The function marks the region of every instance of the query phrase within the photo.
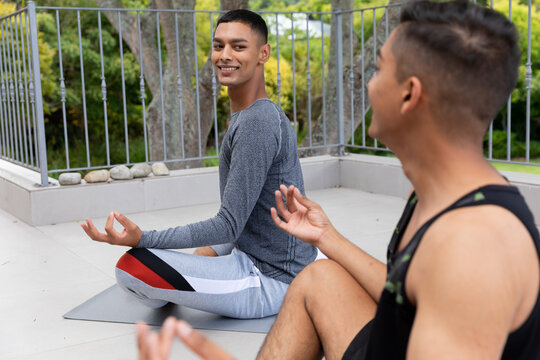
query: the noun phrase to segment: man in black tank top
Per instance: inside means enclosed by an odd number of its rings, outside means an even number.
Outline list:
[[[422,1],[407,3],[401,10],[401,23],[378,53],[378,71],[369,84],[369,95],[373,113],[369,134],[389,147],[401,161],[404,171],[414,188],[390,242],[386,264],[381,263],[340,235],[317,204],[307,199],[293,186],[276,191],[277,208],[270,211],[278,227],[319,248],[330,259],[316,261],[304,269],[291,284],[277,318],[259,354],[259,359],[310,359],[324,356],[328,359],[540,359],[540,239],[531,214],[521,195],[483,158],[482,147],[484,133],[515,85],[520,57],[515,28],[503,15],[465,1],[438,3]],[[225,359],[229,356],[194,331],[188,330],[178,328],[180,339],[205,358]]]
[[[330,259],[317,261],[304,269],[291,284],[277,319],[259,354],[264,359],[300,359],[324,356],[328,359],[540,359],[540,239],[531,214],[521,195],[483,158],[482,147],[484,133],[515,85],[520,58],[515,27],[503,15],[465,1],[435,3],[422,1],[408,3],[401,11],[401,23],[378,53],[378,71],[369,84],[369,95],[373,112],[369,134],[389,147],[402,162],[403,168],[414,189],[390,243],[386,266],[361,250],[338,233],[319,206],[301,195],[293,186],[276,192],[277,211],[272,208],[272,216],[278,227],[319,248]]]

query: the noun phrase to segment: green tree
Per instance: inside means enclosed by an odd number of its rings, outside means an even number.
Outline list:
[[[526,75],[528,32],[528,2],[512,2],[512,20],[519,32],[519,45],[521,53],[521,62],[518,80],[516,87],[512,93],[511,112],[512,121],[510,130],[507,126],[507,114],[508,110],[506,105],[501,111],[494,121],[493,126],[495,130],[504,130],[514,143],[524,143],[526,134],[526,104],[527,92]],[[530,96],[530,131],[532,143],[540,140],[540,48],[534,45],[540,43],[540,11],[533,6],[531,14],[531,66],[532,72]],[[506,158],[506,142],[495,141],[494,135],[494,157]],[[507,15],[509,14],[509,2],[505,0],[494,0],[495,9]],[[510,152],[512,157],[525,157],[525,147],[521,145],[512,148]],[[534,144],[531,148],[531,157],[540,157],[539,147]],[[538,4],[538,0],[533,3]]]
[[[55,49],[54,57],[41,57],[42,72],[47,69],[53,73],[54,92],[44,93],[44,99],[51,109],[45,119],[50,164],[50,168],[65,168],[69,156],[69,167],[80,167],[105,165],[137,161],[144,161],[144,147],[138,139],[143,130],[142,111],[140,103],[139,66],[133,54],[128,51],[123,53],[123,62],[120,59],[118,34],[103,14],[98,18],[98,11],[82,11],[78,21],[77,11],[64,9],[57,12],[39,10],[38,24],[45,42]],[[41,5],[87,7],[96,3],[80,1],[53,1],[43,1]],[[68,147],[66,152],[66,140],[64,136],[64,130],[68,133]],[[126,151],[126,140],[130,143],[129,155]],[[79,27],[82,34],[80,44],[78,35]],[[43,65],[49,58],[51,63],[45,67]],[[86,152],[87,140],[89,148],[88,160]],[[125,111],[122,99],[127,98]],[[124,124],[127,123],[127,140]],[[123,68],[124,80],[120,77]],[[58,33],[60,33],[60,43],[58,43]],[[60,71],[60,59],[62,63],[62,71]],[[67,123],[64,129],[64,118]]]

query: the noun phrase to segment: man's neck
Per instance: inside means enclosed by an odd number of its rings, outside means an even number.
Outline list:
[[[460,197],[469,192],[479,187],[490,184],[508,184],[500,174],[485,160],[480,146],[459,146],[441,142],[439,143],[431,143],[429,148],[423,149],[415,149],[412,145],[412,150],[400,156],[403,166],[404,172],[412,183],[419,201],[419,207],[427,213],[437,212],[450,205]]]
[[[265,83],[263,74],[253,76],[255,77],[252,80],[240,85],[236,86],[228,86],[228,96],[229,94],[231,112],[235,113],[244,109],[252,105],[255,101],[259,99],[268,97],[265,90]]]

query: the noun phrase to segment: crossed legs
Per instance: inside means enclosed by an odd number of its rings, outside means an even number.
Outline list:
[[[373,300],[354,278],[342,267],[337,263],[331,260],[319,260],[307,266],[295,279],[290,286],[276,320],[265,341],[258,355],[258,359],[318,359],[324,355],[328,360],[341,359],[345,351],[358,332],[375,316],[376,304]]]
[[[133,248],[121,257],[117,264],[116,275],[119,286],[148,306],[158,307],[170,302],[209,312],[236,318],[257,318],[273,315],[278,312],[288,285],[261,273],[246,254],[236,249],[229,255],[212,257],[191,255],[170,250],[158,249]]]

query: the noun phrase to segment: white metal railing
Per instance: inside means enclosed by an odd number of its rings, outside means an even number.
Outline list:
[[[207,55],[200,50],[209,51],[219,11],[48,7],[29,2],[27,7],[0,19],[0,96],[0,158],[41,172],[43,186],[47,185],[48,175],[61,172],[105,168],[120,164],[161,161],[200,166],[200,161],[219,157],[219,138],[227,128],[223,120],[230,115]],[[341,153],[348,150],[388,151],[387,147],[366,135],[370,117],[366,86],[375,71],[376,52],[399,21],[400,5],[390,5],[356,10],[335,10],[331,12],[306,12],[260,11],[269,26],[273,61],[267,82],[272,89],[271,97],[284,108],[299,136],[299,150],[303,152],[330,151]],[[512,96],[495,124],[506,131],[506,157],[496,159],[493,155],[494,123],[490,126],[486,143],[487,159],[536,165],[531,158],[531,105],[531,84],[539,59],[531,59],[533,9],[529,0],[528,7],[527,50],[523,88],[526,95],[525,118],[512,119]],[[53,57],[47,77],[48,84],[56,89],[43,92],[41,69],[45,63],[39,52],[42,43],[50,47]],[[512,156],[512,128],[525,126],[525,148],[519,160]],[[508,17],[513,18],[513,4],[508,0]],[[44,114],[44,102],[55,109]],[[207,154],[207,147],[213,147],[216,154]],[[103,156],[95,157],[98,147]],[[78,150],[79,158],[72,156]]]

